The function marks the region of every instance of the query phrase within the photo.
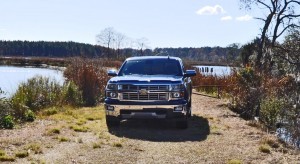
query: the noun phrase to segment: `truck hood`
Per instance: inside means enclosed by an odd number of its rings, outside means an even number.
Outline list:
[[[126,76],[118,76],[114,77],[109,80],[109,83],[145,83],[181,83],[183,79],[182,76],[177,76],[159,75],[128,75]]]

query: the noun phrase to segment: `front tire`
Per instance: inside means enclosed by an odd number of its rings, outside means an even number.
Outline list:
[[[108,128],[113,127],[118,127],[120,124],[120,119],[116,118],[118,117],[110,116],[106,115],[106,123]]]

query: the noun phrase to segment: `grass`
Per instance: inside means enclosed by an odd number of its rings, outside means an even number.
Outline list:
[[[101,142],[97,142],[99,143],[93,143],[93,149],[101,148],[101,145],[104,143]]]
[[[260,144],[259,150],[264,153],[269,153],[267,154],[271,153],[271,147],[269,145],[265,144],[261,145]]]
[[[263,138],[261,142],[262,144],[266,144],[273,148],[279,148],[280,146],[278,142],[275,138],[265,137],[267,138]]]
[[[36,154],[42,154],[43,153],[42,149],[41,144],[37,143],[32,143],[30,144],[25,146],[25,149],[28,150],[29,150],[35,153]]]
[[[47,134],[49,135],[56,134],[60,134],[60,129],[58,128],[52,128],[54,129],[50,129]]]
[[[242,164],[242,161],[241,160],[233,159],[231,160],[230,160],[226,163],[229,164]]]
[[[16,157],[21,158],[25,158],[29,156],[29,153],[26,151],[18,151],[20,152],[16,152],[15,155]]]
[[[69,142],[71,140],[69,138],[62,136],[56,138],[61,142]]]
[[[43,111],[43,115],[44,115],[48,116],[53,115],[58,113],[58,109],[54,107],[47,109]]]
[[[15,157],[9,156],[5,156],[7,155],[3,156],[0,156],[0,161],[3,162],[14,162],[15,161]]]
[[[0,156],[5,156],[6,152],[5,154],[5,151],[0,149]]]
[[[77,126],[70,126],[70,129],[72,129],[76,132],[87,132],[88,130],[88,128],[87,127]]]
[[[114,147],[119,147],[120,148],[124,146],[119,142],[116,142],[114,143],[113,144]]]

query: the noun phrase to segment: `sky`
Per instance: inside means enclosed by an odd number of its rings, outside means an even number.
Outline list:
[[[240,10],[240,0],[1,0],[0,5],[0,40],[57,41],[71,41],[96,45],[96,37],[102,30],[108,27],[113,27],[115,31],[119,32],[134,40],[141,38],[147,38],[148,42],[148,47],[153,49],[158,47],[162,48],[171,47],[175,48],[180,47],[191,47],[218,46],[225,47],[233,43],[245,44],[249,42],[259,35],[263,23],[253,17],[257,16],[256,11],[250,11]]]

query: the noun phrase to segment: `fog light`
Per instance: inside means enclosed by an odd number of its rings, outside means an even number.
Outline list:
[[[182,111],[183,109],[182,105],[181,107],[176,107],[175,106],[174,111]]]
[[[107,106],[107,110],[112,111],[114,111],[114,107],[112,106]]]

